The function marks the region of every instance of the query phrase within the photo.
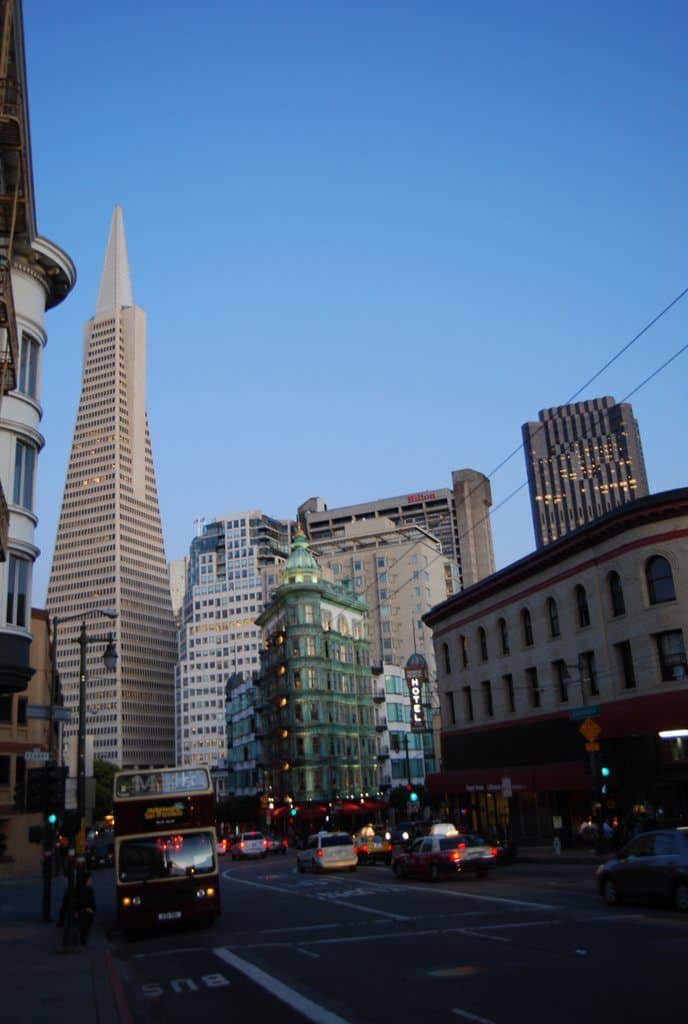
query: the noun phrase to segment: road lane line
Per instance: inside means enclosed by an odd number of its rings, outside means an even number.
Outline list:
[[[250,962],[243,959],[230,952],[226,947],[215,947],[214,952],[217,957],[244,975],[269,993],[305,1017],[314,1024],[351,1024],[346,1019],[330,1011],[309,999]]]
[[[495,1024],[495,1022],[489,1019],[454,1007],[451,1012],[456,1015],[475,1022],[478,1024]]]
[[[315,959],[319,959],[320,955],[314,952],[301,947],[302,946],[295,946],[294,949],[298,952],[307,957]]]
[[[480,932],[490,930],[498,930],[518,928],[523,928],[550,925],[556,925],[562,922],[552,919],[542,921],[537,921],[517,922],[477,926],[475,930]]]
[[[338,899],[334,899],[323,894],[318,894],[307,891],[293,889],[242,879],[238,879],[224,872],[223,877],[232,882],[284,893],[297,897],[302,896],[337,906],[345,906],[379,917],[384,917],[399,921],[406,921],[410,920],[409,916],[396,914],[387,911],[383,911]]]
[[[334,923],[328,923],[324,924],[317,924],[305,926],[287,927],[259,930],[254,934],[276,934],[285,932],[289,933],[305,931],[310,931],[341,928],[344,924]]]
[[[563,909],[562,907],[538,902],[518,900],[502,897],[489,896],[452,890],[443,889],[432,886],[427,887],[412,885],[406,885],[400,888],[400,893],[404,891],[413,891],[434,894],[450,895],[456,897],[494,903],[548,910],[559,910]]]
[[[442,930],[438,929],[431,929],[427,930],[414,930],[410,931],[389,933],[390,932],[367,935],[357,935],[333,938],[331,939],[303,940],[302,944],[310,946],[319,946],[396,939],[401,938],[442,934]]]
[[[312,898],[337,906],[343,906],[361,911],[375,916],[388,918],[398,921],[410,921],[411,917],[390,912],[380,910],[340,899],[334,899],[324,895],[312,896]]]

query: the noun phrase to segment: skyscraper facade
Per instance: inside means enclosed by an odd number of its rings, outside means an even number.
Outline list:
[[[94,316],[84,326],[82,387],[60,515],[48,591],[48,608],[52,616],[88,615],[87,629],[95,635],[114,633],[119,657],[115,674],[104,670],[101,645],[88,646],[87,733],[93,736],[95,755],[124,766],[172,763],[174,752],[174,669],[176,650],[171,601],[145,401],[146,365],[146,324],[144,311],[133,302],[121,208],[114,209]],[[79,686],[79,648],[75,642],[79,621],[60,626],[56,655],[66,704],[76,712]],[[101,607],[117,611],[115,622],[96,613]],[[67,726],[68,739],[77,726]]]
[[[523,424],[522,431],[536,544],[540,548],[611,511],[649,493],[646,471],[639,430],[630,403],[616,403],[614,397],[607,396],[567,405],[540,410],[539,421]]]
[[[186,575],[186,586],[178,638],[178,660],[175,679],[176,762],[180,765],[202,763],[223,768],[227,755],[226,685],[230,676],[249,681],[259,671],[261,632],[255,621],[277,586],[280,567],[288,557],[291,528],[289,521],[273,519],[256,509],[206,522],[190,545]]]
[[[490,484],[486,476],[470,468],[452,472],[452,488],[427,489],[404,495],[330,509],[320,497],[310,498],[298,508],[299,519],[310,541],[341,538],[349,524],[379,519],[391,520],[396,526],[419,525],[439,538],[443,554],[457,563],[460,589],[467,587],[495,571],[495,563],[489,510],[492,503]],[[454,594],[454,581],[448,578],[446,598]],[[374,523],[368,522],[369,530],[374,532]]]

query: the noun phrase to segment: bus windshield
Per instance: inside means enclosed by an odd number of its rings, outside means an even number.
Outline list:
[[[161,834],[122,840],[119,848],[118,875],[120,882],[138,882],[156,879],[177,878],[215,871],[214,846],[212,832],[179,834]]]

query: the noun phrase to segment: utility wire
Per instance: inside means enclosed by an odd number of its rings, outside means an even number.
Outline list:
[[[529,484],[527,478],[521,484],[512,491],[502,500],[457,538],[459,543],[479,526],[507,504],[515,496]],[[637,393],[664,370],[688,349],[688,343],[680,348],[630,391],[621,401],[626,400]],[[397,594],[409,583],[413,581],[412,576],[388,594],[388,600]],[[447,557],[441,550],[427,563],[426,569],[440,558]],[[663,313],[670,308],[681,297],[688,293],[687,288]],[[372,582],[364,589],[364,593],[368,590],[368,586],[372,586]],[[651,322],[656,323],[661,314]],[[379,597],[376,605],[379,606]]]

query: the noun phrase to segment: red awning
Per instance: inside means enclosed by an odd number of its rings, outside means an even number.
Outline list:
[[[353,815],[362,814],[369,815],[371,808],[366,806],[365,803],[350,801],[343,801],[334,807],[334,813],[339,813]]]
[[[507,768],[499,771],[489,770],[475,770],[449,771],[431,774],[426,777],[426,788],[429,792],[437,794],[453,794],[490,792],[502,794],[502,778],[510,778],[513,792],[546,792],[565,790],[587,791],[591,788],[591,779],[585,773],[583,761],[554,763],[547,765]]]
[[[328,808],[324,805],[312,805],[296,803],[292,805],[282,805],[276,808],[272,813],[272,819],[288,816],[292,806],[296,809],[298,818],[305,819],[311,819],[323,817],[328,814]]]

